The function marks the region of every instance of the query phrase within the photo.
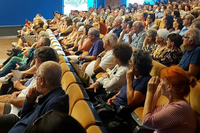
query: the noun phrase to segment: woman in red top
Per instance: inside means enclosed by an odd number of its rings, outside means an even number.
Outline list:
[[[160,77],[152,77],[148,83],[148,87],[146,99],[144,107],[143,116],[143,123],[144,127],[155,130],[155,133],[189,133],[195,133],[197,124],[194,112],[193,111],[190,106],[184,98],[184,97],[188,95],[190,91],[190,86],[194,87],[196,84],[196,78],[192,77],[189,77],[187,73],[181,68],[177,66],[171,66],[173,67],[166,68],[161,71],[161,79],[158,78]],[[156,107],[156,104],[161,94],[165,96],[169,99],[169,103],[162,105]]]

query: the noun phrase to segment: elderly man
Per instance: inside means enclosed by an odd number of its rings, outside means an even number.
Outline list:
[[[128,43],[129,39],[129,35],[128,34],[131,30],[133,22],[131,21],[129,21],[131,20],[127,18],[125,19],[124,19],[121,25],[123,30],[120,35],[119,40],[118,38],[118,43],[123,43],[121,42],[125,43]],[[134,37],[136,36],[132,36],[132,40]]]
[[[29,89],[26,99],[20,113],[21,120],[17,122],[13,128],[9,131],[9,133],[13,133],[20,132],[18,133],[24,132],[28,132],[29,128],[32,126],[34,121],[46,113],[51,110],[60,111],[58,112],[68,113],[68,95],[65,95],[65,93],[61,86],[61,77],[62,71],[60,65],[57,63],[52,61],[48,61],[46,62],[41,64],[38,69],[37,73],[35,74],[37,87],[33,87]],[[40,95],[42,96],[38,99],[38,103],[35,107],[35,102],[36,98]]]
[[[192,23],[192,21],[196,18],[191,14],[187,15],[186,15],[183,21],[183,26],[184,26],[180,32],[179,34],[182,36],[184,36],[186,32],[190,27],[190,26]]]
[[[100,34],[100,32],[97,28],[93,27],[94,28],[90,28],[88,34],[88,38],[91,39],[89,40],[93,42],[93,44],[89,51],[87,55],[82,54],[78,56],[74,55],[70,56],[66,56],[69,58],[75,61],[76,62],[81,61],[81,63],[90,61],[95,60],[100,53],[104,50],[103,46],[103,42],[101,38],[99,38]]]
[[[107,68],[108,68],[112,69],[115,65],[115,63],[113,57],[113,48],[117,42],[117,36],[113,33],[107,33],[109,34],[105,35],[104,40],[104,49],[105,49],[102,53],[101,52],[98,56],[96,60],[96,61],[91,62],[86,68],[85,71],[89,76],[93,76],[91,75],[96,74],[100,72],[105,72]]]
[[[4,95],[0,96],[0,132],[8,132],[12,127],[19,119],[18,113],[24,102],[27,94],[30,88],[34,86],[36,86],[36,80],[34,76],[30,81],[29,85],[24,89],[22,91],[14,92],[13,94],[9,95]],[[51,60],[52,61],[58,62],[58,56],[56,52],[52,48],[45,46],[44,47],[38,48],[34,56],[35,63],[35,67],[38,68],[43,62]]]
[[[143,43],[146,35],[146,31],[144,30],[144,26],[142,22],[140,21],[135,21],[133,24],[133,30],[129,32],[129,42],[128,42],[131,47],[133,48],[140,49],[141,51]],[[136,35],[132,41],[132,38],[133,34],[137,34]]]
[[[183,46],[187,49],[184,52],[179,64],[179,67],[183,68],[186,72],[187,71],[189,76],[193,76],[197,78],[198,79],[200,79],[200,46],[199,48],[200,40],[200,32],[199,30],[195,28],[192,28],[188,30],[183,37]]]
[[[117,37],[119,37],[122,30],[122,27],[121,26],[123,18],[120,16],[119,16],[115,18],[112,25],[113,28],[109,31],[109,33],[113,33],[117,35]]]

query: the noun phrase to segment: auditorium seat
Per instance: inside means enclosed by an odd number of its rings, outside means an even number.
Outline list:
[[[200,84],[198,81],[197,84],[194,88],[190,87],[190,93],[186,99],[190,105],[192,109],[193,109],[196,114],[196,116],[198,124],[198,130],[197,128],[198,133],[200,132]]]
[[[91,125],[100,125],[101,127],[102,123],[101,120],[93,106],[91,102],[90,101],[80,100],[76,102],[72,110],[71,115],[73,117],[87,130]]]
[[[93,125],[89,127],[86,131],[88,133],[107,133],[107,130],[102,126]]]
[[[166,66],[154,60],[152,62],[153,66],[151,71],[150,74],[152,76],[160,76],[160,72],[162,69],[166,67]]]
[[[88,100],[89,100],[89,96],[87,94],[85,90],[81,84],[72,83],[68,88],[67,87],[66,94],[70,95],[69,96],[69,115],[71,115],[72,108],[73,108],[76,102],[80,100],[85,100],[83,99]]]
[[[69,72],[65,72],[63,76],[62,77],[61,82],[63,90],[65,90],[66,91],[70,84],[75,83],[81,84],[81,82],[77,75],[75,73]]]
[[[62,75],[63,77],[64,73],[70,71],[70,69],[67,63],[62,63],[60,64],[62,71]]]
[[[65,57],[61,55],[60,57],[59,55],[59,64],[66,63]]]

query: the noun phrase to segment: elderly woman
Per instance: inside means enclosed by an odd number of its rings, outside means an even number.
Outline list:
[[[158,78],[160,77],[155,77],[151,78],[148,84],[147,96],[146,99],[144,107],[143,116],[143,126],[147,128],[155,130],[155,133],[168,133],[172,132],[187,133],[195,133],[196,129],[196,120],[195,115],[193,111],[190,106],[184,98],[184,97],[188,95],[190,91],[190,86],[194,87],[196,84],[196,78],[192,77],[189,77],[187,73],[184,70],[177,66],[173,66],[168,68],[164,68],[161,72],[161,79]],[[156,104],[161,94],[165,96],[169,99],[169,102],[163,105],[157,106],[156,108]]]
[[[181,46],[183,42],[182,40],[182,36],[178,34],[172,33],[173,34],[169,34],[167,42],[167,48],[168,48],[164,55],[158,60],[159,62],[167,66],[175,65],[179,64],[180,60],[182,56],[182,52],[180,48],[180,46]]]
[[[200,36],[200,32],[199,30],[195,28],[190,28],[185,34],[183,38],[183,46],[187,49],[184,52],[179,64],[179,67],[183,68],[189,75],[189,76],[193,76],[197,78],[198,79],[200,79],[200,55],[199,57],[200,51],[200,46],[199,48],[200,39],[199,34]]]
[[[151,55],[154,60],[159,60],[159,58],[163,57],[163,56],[165,53],[167,49],[167,41],[166,43],[167,39],[168,34],[169,36],[169,31],[165,29],[160,29],[157,31],[156,42],[158,45],[155,51],[153,51],[152,55]]]
[[[130,59],[132,54],[132,50],[130,46],[126,44],[122,44],[114,46],[113,53],[114,62],[117,64],[109,73],[104,73],[101,78],[100,78],[94,83],[87,88],[86,89],[88,94],[92,101],[94,101],[91,99],[93,99],[95,95],[104,93],[117,93],[124,84],[125,84],[126,80],[126,72],[129,68],[129,66],[128,62]]]
[[[157,45],[155,41],[156,41],[157,30],[153,28],[152,28],[148,30],[147,29],[145,40],[144,40],[142,49],[150,54],[151,53],[155,50],[158,45]]]

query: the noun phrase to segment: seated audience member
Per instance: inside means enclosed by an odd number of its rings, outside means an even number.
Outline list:
[[[37,72],[35,76],[36,78],[36,87],[32,87],[28,92],[26,99],[22,108],[20,112],[20,119],[8,133],[25,132],[30,129],[30,128],[33,124],[34,121],[43,115],[50,110],[53,110],[65,113],[68,113],[69,107],[68,99],[68,95],[65,95],[65,93],[61,86],[61,77],[62,71],[60,65],[57,63],[52,61],[49,61],[42,63],[39,67]],[[36,106],[35,102],[36,98],[40,95],[43,95],[38,99],[38,103]]]
[[[200,30],[200,21],[197,21],[193,22],[190,26],[190,28],[196,28]]]
[[[66,56],[69,58],[75,61],[76,62],[78,62],[80,59],[81,63],[89,61],[95,60],[100,53],[104,50],[103,46],[103,42],[101,38],[99,38],[100,34],[99,30],[97,28],[93,27],[91,29],[90,27],[88,34],[88,38],[91,39],[89,40],[93,42],[93,44],[89,51],[87,55],[82,54],[78,56],[76,55],[70,56]]]
[[[100,72],[105,72],[107,68],[112,69],[115,65],[115,63],[113,57],[113,48],[117,43],[117,39],[118,39],[116,35],[113,33],[107,33],[109,34],[105,35],[104,40],[104,48],[105,50],[97,56],[97,57],[96,61],[94,61],[89,64],[88,65],[85,69],[85,71],[91,78],[91,76]]]
[[[154,23],[155,19],[155,14],[153,13],[149,13],[146,20],[146,25],[145,29],[147,30],[151,28],[153,28],[157,30],[158,28],[158,26]]]
[[[112,33],[116,34],[117,37],[119,37],[121,32],[123,31],[121,30],[123,30],[121,26],[123,18],[122,20],[122,17],[119,16],[115,18],[112,24],[112,29],[107,33]]]
[[[173,25],[174,31],[170,32],[173,33],[179,34],[183,27],[183,20],[182,19],[178,17],[178,19],[177,17],[173,23]]]
[[[113,50],[113,54],[114,62],[117,64],[109,73],[107,72],[101,75],[103,76],[97,80],[96,81],[96,82],[89,86],[86,90],[92,102],[93,100],[95,95],[102,94],[117,93],[124,84],[125,84],[126,80],[126,72],[129,68],[128,61],[129,61],[131,57],[132,51],[131,47],[126,44],[118,44],[120,45],[116,45]]]
[[[193,19],[194,21],[194,16],[190,14],[188,16],[187,14],[183,20],[183,26],[184,26],[180,32],[179,34],[182,36],[184,36],[186,32],[190,27],[190,24],[191,26]]]
[[[58,29],[60,32],[61,33],[60,36],[66,36],[72,32],[73,28],[72,23],[72,19],[66,16],[62,18],[63,20],[63,24],[61,27],[59,24]]]
[[[142,22],[140,21],[135,21],[133,24],[133,30],[129,32],[129,40],[128,44],[133,48],[136,48],[140,50],[142,49],[142,46],[146,35],[146,31],[144,30],[144,26]],[[133,34],[137,34],[136,35],[132,41],[132,38]]]
[[[174,10],[173,12],[172,10],[173,19],[176,20],[178,18],[180,18],[180,12],[178,10]]]
[[[115,18],[114,17],[110,15],[110,17],[109,15],[105,21],[105,25],[107,26],[108,32],[113,28],[112,25]]]
[[[138,50],[133,52],[130,65],[130,69],[126,72],[126,83],[116,95],[109,99],[108,98],[108,103],[114,104],[116,110],[118,109],[120,105],[125,105],[132,106],[136,107],[144,105],[144,101],[146,96],[147,86],[147,84],[149,80],[151,77],[149,74],[152,68],[152,60],[148,53],[144,51],[140,50]]]
[[[183,37],[183,46],[184,46],[186,50],[184,52],[179,64],[179,67],[183,68],[189,75],[189,76],[193,76],[197,78],[197,80],[200,79],[200,49],[199,45],[200,41],[199,41],[200,39],[199,34],[200,36],[200,31],[198,29],[192,28],[188,30]]]
[[[151,70],[152,66],[152,60],[150,56],[147,52],[140,50],[136,50],[138,51],[133,51],[132,57],[130,63],[130,68],[126,73],[126,79],[127,83],[123,86],[122,86],[120,91],[115,95],[111,98],[107,100],[107,104],[105,104],[114,110],[112,112],[111,109],[104,113],[101,113],[102,108],[98,108],[98,106],[94,106],[97,110],[97,112],[101,112],[99,114],[104,124],[111,120],[113,121],[116,112],[120,106],[121,105],[129,106],[133,108],[134,109],[140,106],[143,106],[144,104],[145,99],[147,90],[147,84],[149,80],[151,77],[149,74]]]
[[[87,25],[84,26],[83,34],[80,39],[81,40],[77,43],[78,44],[73,46],[75,47],[68,49],[65,50],[65,51],[70,53],[70,55],[77,55],[81,54],[85,51],[89,51],[92,46],[93,43],[92,42],[88,37],[88,33],[89,29],[93,26],[87,24]]]
[[[6,75],[11,72],[12,69],[17,69],[21,71],[26,70],[30,67],[30,65],[33,60],[35,48],[34,49],[30,49],[31,52],[30,53],[29,57],[26,62],[27,63],[23,64],[16,60],[11,61],[8,65],[4,68],[3,69],[0,73],[0,77],[2,77]],[[43,37],[39,39],[37,43],[36,48],[38,48],[44,46],[48,46],[50,45],[50,41],[49,38],[43,38]]]
[[[180,47],[182,44],[183,43],[182,36],[178,35],[180,34],[171,33],[173,34],[169,34],[167,38],[168,38],[167,43],[167,48],[168,48],[166,52],[163,56],[163,57],[158,60],[161,63],[167,66],[175,65],[179,64],[180,61],[182,56],[182,52],[180,48]]]
[[[132,21],[127,21],[129,22],[126,22],[127,23],[126,26],[126,28],[123,23],[125,23],[125,22],[122,22],[123,26],[122,24],[123,31],[122,31],[118,40],[118,43],[128,43],[129,39],[129,34],[127,34],[131,31],[133,23]],[[135,36],[135,33],[132,37],[133,40]]]
[[[30,81],[29,85],[26,88],[21,91],[14,92],[12,93],[13,94],[0,96],[0,113],[0,132],[8,132],[14,125],[19,119],[19,118],[18,114],[21,107],[23,106],[26,96],[27,95],[30,88],[36,86],[36,77],[33,77]],[[56,52],[52,48],[46,46],[39,48],[38,48],[34,56],[35,58],[35,65],[37,69],[40,65],[41,64],[46,61],[53,61],[58,62],[58,56]]]
[[[153,52],[156,48],[158,46],[155,41],[156,41],[157,30],[153,28],[150,29],[146,31],[146,36],[144,41],[143,44],[142,50],[143,50],[149,53],[149,54]]]
[[[170,15],[165,15],[163,19],[164,29],[167,29],[169,32],[173,31],[173,17]]]
[[[167,39],[168,34],[169,36],[169,31],[165,29],[160,29],[157,31],[156,42],[158,45],[155,51],[153,51],[152,56],[152,57],[154,60],[158,60],[163,57],[164,53],[165,54],[167,50],[167,41],[166,43]]]
[[[66,133],[64,132],[73,133],[86,133],[85,129],[82,126],[78,121],[69,115],[67,114],[58,112],[51,110],[42,116],[37,119],[32,126],[29,132],[30,133],[47,133],[45,132],[52,133]]]
[[[16,46],[15,44],[15,47],[18,47],[23,48],[27,42],[28,46],[34,45],[33,44],[37,41],[36,39],[36,35],[34,35],[34,32],[38,31],[36,30],[40,28],[43,29],[44,22],[39,18],[38,18],[34,20],[33,23],[34,26],[29,30],[31,31],[28,31],[28,33],[21,36]]]
[[[161,72],[161,79],[158,78],[160,77],[155,77],[151,78],[148,84],[148,87],[146,99],[143,112],[143,126],[150,129],[155,130],[155,132],[164,132],[168,133],[173,132],[195,133],[197,124],[194,112],[190,106],[185,99],[185,98],[190,92],[190,86],[193,87],[196,85],[196,78],[192,77],[189,77],[187,73],[184,70],[177,66],[172,66],[168,68],[164,68]],[[169,103],[155,107],[158,100],[161,95],[165,96],[169,99]]]
[[[65,37],[61,42],[61,43],[64,48],[68,48],[73,46],[75,42],[76,39],[78,39],[78,36],[77,36],[79,28],[84,25],[82,22],[77,22],[76,24],[76,28],[74,30],[73,37],[72,35],[69,39],[67,36],[67,40]]]
[[[92,26],[95,27],[100,30],[100,17],[97,15],[95,15],[93,19],[94,23],[93,22]]]

